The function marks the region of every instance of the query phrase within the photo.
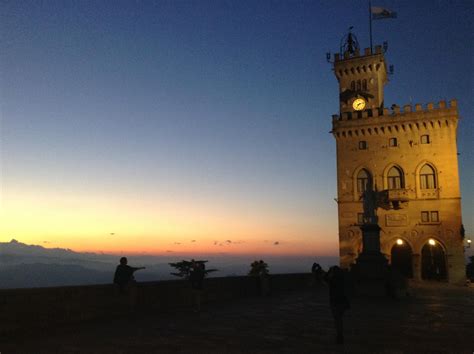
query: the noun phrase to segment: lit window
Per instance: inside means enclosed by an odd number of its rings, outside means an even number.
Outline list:
[[[429,135],[422,135],[420,139],[421,144],[430,144],[430,139]]]
[[[427,211],[422,211],[421,214],[421,221],[424,222],[429,222],[429,212]]]
[[[435,172],[433,168],[429,165],[426,164],[421,168],[420,173],[420,188],[423,189],[435,189],[436,187],[436,183]]]
[[[424,223],[438,223],[439,221],[439,212],[437,211],[422,211],[421,214],[421,222]]]
[[[367,190],[368,185],[372,183],[372,179],[370,174],[367,170],[363,169],[361,170],[360,170],[357,176],[357,191],[358,193],[362,193]]]
[[[394,147],[398,146],[397,139],[398,138],[390,138],[389,141],[389,145],[390,147]]]
[[[388,189],[392,190],[393,189],[399,189],[404,188],[403,174],[401,170],[397,167],[392,167],[388,172],[387,179],[388,185]]]
[[[363,150],[367,149],[367,142],[365,141],[359,141],[359,150]]]

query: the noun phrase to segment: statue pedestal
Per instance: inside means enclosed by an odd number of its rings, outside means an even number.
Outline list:
[[[358,295],[377,296],[384,296],[386,293],[387,261],[384,255],[380,252],[380,227],[376,224],[366,224],[361,226],[363,241],[363,250],[357,259],[353,269],[356,282],[356,291]]]

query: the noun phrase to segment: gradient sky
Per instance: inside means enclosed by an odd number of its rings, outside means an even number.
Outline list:
[[[161,253],[168,251],[337,255],[338,251],[335,142],[331,134],[331,115],[338,111],[338,88],[325,52],[338,52],[340,39],[351,24],[363,48],[368,46],[368,4],[363,1],[1,1],[1,51],[1,207],[0,242],[15,238],[23,242],[88,251]],[[386,88],[386,105],[436,102],[441,99],[457,98],[461,118],[458,142],[460,160],[464,223],[468,234],[472,236],[474,208],[472,143],[473,119],[473,1],[410,1],[372,1],[398,12],[398,19],[374,22],[374,43],[389,42],[386,60],[396,68]]]

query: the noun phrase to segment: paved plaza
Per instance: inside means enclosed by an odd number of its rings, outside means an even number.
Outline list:
[[[248,298],[232,303],[206,304],[200,314],[184,308],[155,313],[139,312],[126,318],[104,320],[64,327],[9,339],[0,346],[1,354],[20,353],[221,353],[410,353],[474,353],[474,288],[457,287],[444,284],[424,284],[412,287],[411,296],[395,300],[387,298],[356,298],[352,300],[352,307],[345,317],[345,344],[335,344],[335,332],[328,304],[327,287],[302,291],[276,294],[266,298]]]

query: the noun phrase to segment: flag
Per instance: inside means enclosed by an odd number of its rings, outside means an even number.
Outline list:
[[[372,19],[375,20],[380,19],[395,18],[397,17],[397,13],[393,11],[380,7],[371,7],[371,9]]]

